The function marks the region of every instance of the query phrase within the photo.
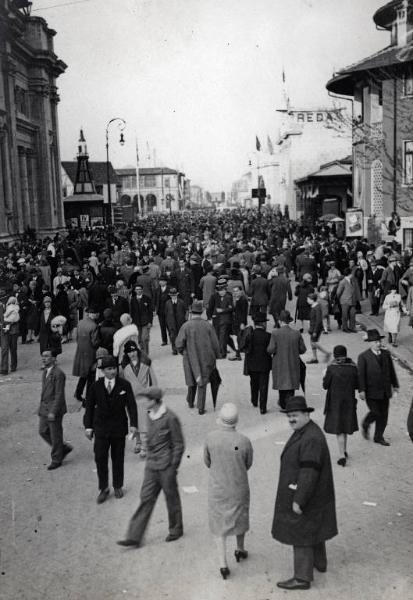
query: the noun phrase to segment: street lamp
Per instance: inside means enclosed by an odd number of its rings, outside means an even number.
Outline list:
[[[112,122],[118,122],[118,126],[121,132],[119,142],[122,147],[125,142],[124,138],[123,131],[126,125],[126,121],[121,118],[112,118],[108,123],[106,127],[106,171],[107,179],[108,199],[108,203],[106,219],[106,225],[108,226],[112,225],[112,210],[111,187],[110,183],[109,156],[109,128]]]

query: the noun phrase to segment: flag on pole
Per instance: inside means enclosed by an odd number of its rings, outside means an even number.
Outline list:
[[[274,153],[274,149],[272,141],[269,135],[267,135],[267,141],[268,153],[271,155],[275,154]]]
[[[139,155],[138,142],[136,138],[136,160],[138,166],[139,164]]]
[[[148,162],[149,162],[151,158],[151,154],[148,140],[146,143],[147,154],[147,158],[146,156]]]
[[[261,144],[259,139],[257,135],[256,138],[256,150],[259,151],[261,150]]]
[[[282,81],[285,85],[286,80],[284,67],[283,66],[282,73]]]

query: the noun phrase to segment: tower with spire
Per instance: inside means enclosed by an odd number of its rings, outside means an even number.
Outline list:
[[[86,141],[84,135],[82,127],[81,129],[78,144],[77,165],[77,169],[74,190],[74,195],[81,194],[96,194],[95,184],[93,180],[89,165],[89,158]]]

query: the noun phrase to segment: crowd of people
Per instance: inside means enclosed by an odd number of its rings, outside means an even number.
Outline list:
[[[337,534],[330,456],[323,432],[308,416],[312,410],[298,393],[300,386],[305,394],[306,364],[301,357],[307,350],[302,333],[309,332],[312,356],[307,365],[317,364],[320,351],[327,362],[322,385],[327,391],[324,431],[337,436],[340,466],[346,466],[348,458],[347,436],[357,431],[356,391],[370,409],[360,428],[367,440],[371,424],[375,423],[374,442],[386,447],[390,444],[384,437],[390,400],[399,387],[390,352],[382,347],[382,337],[376,328],[367,333],[368,350],[360,354],[356,365],[347,355],[347,336],[356,331],[356,313],[361,311],[361,301],[367,298],[372,316],[384,311],[384,327],[389,343],[396,347],[402,313],[409,314],[413,325],[413,260],[411,248],[401,253],[395,241],[373,245],[364,239],[340,240],[328,225],[308,227],[273,211],[237,210],[227,214],[207,211],[146,215],[134,224],[109,230],[75,230],[43,240],[25,239],[1,250],[0,269],[1,376],[18,369],[18,337],[22,344],[39,343],[43,372],[39,433],[51,447],[50,471],[59,468],[72,447],[64,441],[62,421],[66,410],[64,373],[55,361],[66,343],[77,341],[72,373],[78,379],[74,397],[84,406],[85,435],[93,441],[99,491],[97,503],[104,503],[110,494],[108,461],[110,454],[115,498],[123,498],[125,439],[129,432],[135,440],[134,450],[146,463],[140,506],[132,517],[123,546],[139,547],[160,490],[165,492],[169,519],[169,543],[183,536],[182,510],[176,475],[185,445],[180,419],[162,403],[163,394],[151,361],[151,329],[155,317],[159,321],[162,347],[170,344],[172,355],[182,354],[188,407],[205,415],[208,383],[215,408],[220,384],[219,360],[241,361],[244,354],[244,374],[250,378],[251,403],[266,415],[270,371],[281,411],[287,414],[294,433],[283,454],[272,536],[294,547],[294,578],[278,583],[283,589],[309,589],[314,569],[326,570],[325,541]],[[227,403],[220,410],[219,431],[209,435],[203,457],[210,472],[210,529],[218,538],[219,570],[224,579],[230,575],[226,555],[226,536],[237,536],[236,561],[248,558],[243,541],[249,526],[249,493],[247,472],[254,457],[249,439],[235,432],[238,408]],[[343,331],[343,344],[334,347],[333,356],[320,342],[334,327]],[[285,306],[296,296],[295,317]],[[271,317],[272,330],[266,330]],[[234,457],[233,443],[239,451]]]

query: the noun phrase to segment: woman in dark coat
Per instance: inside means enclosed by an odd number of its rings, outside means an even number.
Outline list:
[[[34,340],[35,333],[38,329],[39,325],[39,310],[38,305],[39,305],[37,292],[36,289],[36,281],[30,281],[29,283],[27,297],[27,309],[25,312],[25,322],[27,333],[26,343],[32,343]]]
[[[315,289],[311,283],[312,277],[310,273],[304,273],[302,282],[298,283],[295,290],[295,296],[297,296],[296,313],[296,319],[299,319],[301,321],[301,325],[300,332],[302,333],[304,329],[304,321],[309,320],[311,308],[307,301],[309,294],[314,293]]]
[[[323,379],[323,388],[327,390],[326,402],[324,411],[325,417],[324,429],[325,433],[336,434],[340,457],[336,463],[344,467],[348,458],[347,449],[347,436],[358,430],[357,411],[357,400],[354,392],[358,389],[358,371],[356,366],[350,358],[347,358],[347,351],[345,346],[336,346],[333,351],[334,355],[334,360],[328,367]]]
[[[52,310],[52,298],[46,295],[43,299],[42,309],[39,316],[39,327],[38,334],[40,346],[40,355],[46,350],[50,349],[52,345],[51,338],[52,333],[51,326],[51,321],[56,315]]]

